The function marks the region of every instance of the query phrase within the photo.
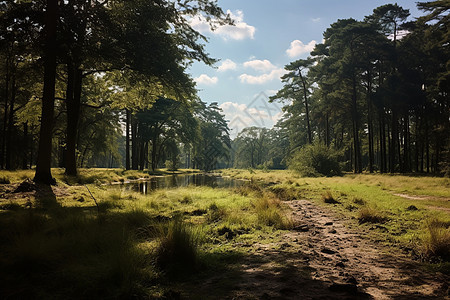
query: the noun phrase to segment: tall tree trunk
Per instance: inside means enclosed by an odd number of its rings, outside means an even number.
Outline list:
[[[330,145],[330,136],[329,119],[329,112],[327,109],[326,116],[326,144],[328,148]]]
[[[29,137],[28,136],[28,123],[27,121],[23,123],[23,140],[22,159],[22,169],[28,169],[28,152],[29,148],[28,141]]]
[[[126,137],[125,156],[125,162],[126,170],[130,170],[130,125],[131,119],[130,121],[131,115],[131,114],[129,110],[127,109],[125,109],[126,115],[126,125],[125,129],[126,133]]]
[[[426,118],[425,121],[425,140],[426,158],[426,172],[429,173],[430,171],[430,154],[429,136],[429,131],[428,118]]]
[[[372,105],[370,99],[370,95],[372,87],[371,80],[370,72],[368,73],[368,77],[367,98],[367,112],[368,132],[369,152],[369,172],[373,174],[374,154],[373,137],[372,116]]]
[[[301,70],[299,70],[299,75],[302,82],[304,98],[305,107],[306,115],[307,129],[308,139],[308,143],[311,144],[312,142],[312,135],[310,123],[309,112],[309,108],[307,94],[307,90],[306,81],[301,72]]]
[[[66,169],[65,173],[68,175],[75,176],[77,175],[77,157],[76,152],[77,148],[78,126],[80,117],[81,109],[82,78],[82,70],[78,68],[74,70],[74,87],[73,94],[72,103],[67,103],[67,134],[66,141],[67,145],[66,160]]]
[[[391,123],[392,123],[391,128],[392,126],[391,133],[391,139],[389,155],[390,155],[390,173],[394,173],[396,171],[395,167],[397,163],[397,153],[398,133],[398,125],[397,114],[395,110],[393,108],[392,112],[392,116]]]
[[[356,79],[356,75],[354,74],[352,78],[352,107],[353,131],[355,159],[355,168],[354,172],[357,173],[362,173],[362,158],[359,137],[359,127],[357,107],[357,92]]]
[[[4,115],[2,133],[1,138],[0,159],[0,168],[4,170],[5,164],[5,155],[6,141],[6,137],[8,121],[8,103],[9,97],[10,75],[10,59],[8,54],[7,56],[6,63],[5,78],[4,109]]]
[[[136,121],[132,116],[131,121],[131,139],[132,144],[131,146],[132,150],[131,152],[132,154],[131,161],[133,171],[138,169],[138,161],[139,163],[138,153],[139,149],[138,148],[137,127],[138,126]]]
[[[7,170],[11,170],[14,168],[12,162],[12,140],[13,132],[15,128],[14,123],[14,108],[16,93],[16,76],[14,75],[12,76],[11,85],[11,92],[9,108],[9,116],[7,133],[6,142],[6,168]]]
[[[47,0],[47,4],[44,30],[45,38],[44,61],[44,81],[42,103],[42,109],[40,135],[37,162],[34,180],[36,182],[47,184],[54,184],[55,182],[51,174],[52,135],[53,124],[54,120],[54,104],[55,92],[56,70],[57,43],[56,36],[56,31],[58,15],[58,0]]]
[[[404,172],[411,172],[410,155],[410,148],[409,119],[408,113],[405,114],[404,123],[404,146],[403,150],[404,162]]]
[[[156,160],[157,152],[157,141],[158,137],[155,135],[152,141],[152,146],[151,165],[152,171],[155,171],[157,162]]]
[[[380,172],[385,174],[386,170],[386,150],[385,143],[386,145],[385,135],[383,110],[379,108],[379,130],[380,158]]]

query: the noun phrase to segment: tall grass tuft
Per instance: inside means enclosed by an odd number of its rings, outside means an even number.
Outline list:
[[[331,192],[330,191],[326,191],[326,193],[322,194],[322,199],[325,203],[332,204],[336,204],[340,203],[339,201],[335,200]]]
[[[366,206],[360,209],[359,212],[358,216],[358,220],[360,224],[367,223],[383,223],[387,221],[387,219],[385,215],[381,212],[375,208]]]
[[[257,215],[259,223],[268,226],[272,226],[278,229],[288,229],[292,228],[292,220],[285,215],[282,210],[281,206],[281,202],[279,199],[270,197],[266,195],[257,199],[253,204],[255,208]]]
[[[8,177],[6,176],[0,176],[0,184],[10,184],[10,181]]]
[[[197,248],[199,241],[199,232],[195,232],[184,223],[181,217],[177,217],[166,225],[161,227],[158,246],[156,250],[156,265],[160,270],[164,271],[169,275],[176,275],[176,273],[191,273],[196,268],[197,256],[198,252]]]
[[[424,259],[429,260],[435,260],[437,259],[445,261],[450,261],[450,227],[446,224],[435,219],[430,219],[425,222],[426,224],[426,231],[421,240],[421,243],[419,247],[421,255]]]

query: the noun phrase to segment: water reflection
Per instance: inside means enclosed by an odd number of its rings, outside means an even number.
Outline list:
[[[126,190],[137,191],[143,194],[146,194],[156,189],[180,187],[192,185],[197,186],[207,186],[215,188],[230,188],[237,187],[243,184],[243,181],[230,178],[211,175],[201,174],[191,174],[187,175],[171,175],[167,176],[153,177],[147,180],[143,181],[126,183],[121,186]]]

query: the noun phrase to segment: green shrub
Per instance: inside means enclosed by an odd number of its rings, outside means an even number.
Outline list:
[[[303,147],[295,153],[288,163],[289,168],[294,170],[304,176],[316,177],[317,176],[334,176],[341,175],[341,169],[338,160],[338,152],[327,146],[321,143],[314,143]]]

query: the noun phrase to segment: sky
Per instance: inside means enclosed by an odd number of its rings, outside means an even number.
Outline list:
[[[196,82],[199,96],[204,103],[218,102],[229,123],[233,139],[241,129],[250,126],[255,126],[271,128],[282,115],[282,103],[268,103],[268,97],[274,95],[282,86],[280,77],[284,74],[284,66],[295,60],[308,57],[315,44],[322,42],[324,31],[333,23],[339,19],[353,18],[359,20],[372,13],[374,8],[389,3],[396,3],[411,12],[410,21],[424,14],[416,8],[416,1],[406,0],[393,2],[381,0],[232,0],[218,0],[219,6],[235,20],[235,26],[223,26],[212,32],[204,21],[198,18],[192,20],[192,26],[210,39],[206,45],[206,50],[211,57],[221,60],[213,67],[196,62],[188,70]]]

